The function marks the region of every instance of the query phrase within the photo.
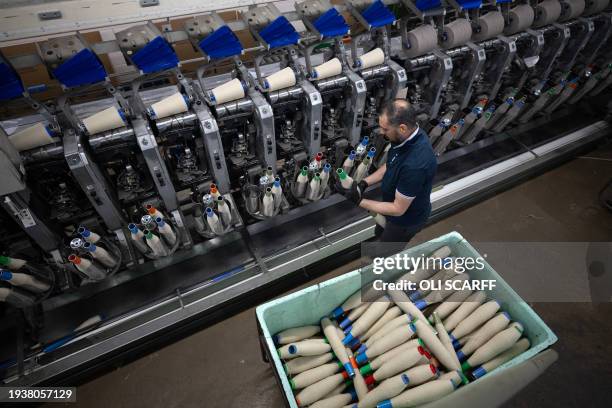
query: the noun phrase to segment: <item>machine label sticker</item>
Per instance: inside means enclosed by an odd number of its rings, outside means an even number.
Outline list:
[[[5,197],[5,204],[10,207],[15,217],[19,219],[25,228],[29,228],[37,225],[36,223],[29,210],[29,209],[25,208],[19,209],[13,202],[9,197]]]
[[[29,210],[29,209],[25,208],[20,211],[16,214],[26,229],[34,226],[37,224],[36,223]]]

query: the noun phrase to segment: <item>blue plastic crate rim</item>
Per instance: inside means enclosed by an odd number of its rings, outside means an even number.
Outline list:
[[[1,62],[0,65],[0,100],[8,100],[16,98],[22,96],[24,89],[23,85],[19,76],[7,63]]]
[[[365,20],[373,27],[381,27],[386,25],[391,24],[396,20],[395,16],[391,10],[385,6],[381,0],[377,0],[367,8],[361,13]]]
[[[144,73],[152,73],[173,68],[177,66],[179,62],[178,58],[170,44],[165,39],[160,36],[158,36],[135,53],[131,58],[133,63]]]
[[[199,46],[208,56],[214,59],[219,59],[242,54],[243,48],[239,40],[233,31],[226,25],[224,25],[200,41]]]
[[[281,385],[292,408],[298,408],[294,398],[292,390],[273,341],[273,335],[288,328],[306,325],[318,325],[322,317],[328,315],[342,302],[362,286],[360,269],[350,272],[271,301],[257,307],[256,313],[271,360],[280,378]],[[533,357],[557,341],[557,337],[541,318],[531,308],[500,276],[485,260],[485,268],[473,274],[473,279],[495,279],[498,285],[486,294],[501,303],[502,310],[510,314],[514,321],[520,322],[525,329],[525,334],[532,346],[520,355],[491,371],[488,375],[494,375],[505,369],[516,365]],[[401,252],[414,256],[426,253],[430,253],[444,245],[448,245],[456,256],[480,257],[479,253],[456,231]]]
[[[53,76],[66,87],[73,87],[97,83],[105,80],[107,73],[104,67],[96,54],[89,49],[85,48],[67,60],[53,71]]]
[[[472,9],[480,8],[482,5],[482,0],[458,0],[458,2],[462,7],[462,8],[467,10]]]
[[[318,31],[325,37],[329,37],[340,36],[347,34],[349,30],[349,27],[342,15],[336,10],[338,9],[332,7],[331,9],[319,16],[313,24]]]
[[[440,0],[417,0],[416,2],[416,6],[419,10],[424,11],[430,10],[433,9],[438,8],[442,5]]]
[[[280,16],[267,26],[260,31],[259,34],[262,38],[271,48],[275,48],[295,44],[299,41],[299,35],[293,26],[286,17]]]

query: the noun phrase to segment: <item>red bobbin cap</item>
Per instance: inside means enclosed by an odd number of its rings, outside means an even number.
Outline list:
[[[417,348],[420,354],[425,356],[427,359],[431,359],[432,357],[432,355],[426,350],[421,346],[418,346]]]
[[[369,385],[374,385],[376,382],[372,374],[364,378],[366,384]]]

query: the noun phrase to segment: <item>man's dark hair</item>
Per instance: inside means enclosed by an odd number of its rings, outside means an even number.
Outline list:
[[[410,128],[416,128],[418,124],[416,116],[417,116],[417,111],[409,102],[403,99],[395,99],[385,103],[382,108],[381,113],[382,114],[386,115],[389,124],[396,127],[402,124],[406,125]]]

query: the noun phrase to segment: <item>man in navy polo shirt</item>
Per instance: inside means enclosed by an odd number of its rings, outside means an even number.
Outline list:
[[[354,183],[352,188],[343,192],[347,197],[366,210],[385,216],[385,226],[377,225],[376,234],[380,242],[408,242],[423,228],[431,212],[430,194],[437,167],[437,162],[427,134],[418,126],[415,109],[405,100],[397,99],[388,103],[383,107],[379,120],[380,132],[391,144],[386,163],[359,183]],[[366,187],[381,181],[382,201],[376,201],[362,198],[362,194]]]

